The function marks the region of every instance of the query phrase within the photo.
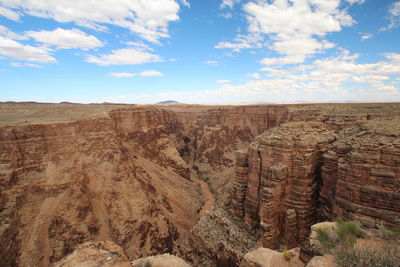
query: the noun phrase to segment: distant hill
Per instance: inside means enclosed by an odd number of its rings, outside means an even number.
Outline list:
[[[179,102],[172,100],[168,100],[166,101],[162,101],[155,104],[159,105],[170,105],[179,104]]]

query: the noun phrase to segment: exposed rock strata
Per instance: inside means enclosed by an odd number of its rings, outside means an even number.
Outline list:
[[[370,121],[358,127],[347,129],[342,132],[336,141],[323,156],[324,162],[322,170],[323,185],[320,194],[321,212],[327,219],[334,219],[337,215],[350,220],[358,219],[365,225],[373,227],[380,223],[392,225],[396,217],[400,216],[400,125],[394,121]]]
[[[226,211],[220,208],[216,208],[200,219],[183,245],[179,249],[179,256],[183,258],[197,266],[238,266],[246,252],[254,248],[256,244],[257,234],[238,222]]]
[[[305,240],[309,233],[309,227],[315,222],[318,203],[318,191],[320,183],[319,167],[321,154],[326,148],[328,144],[334,141],[334,132],[322,123],[312,122],[308,123],[288,123],[267,131],[256,138],[255,142],[250,145],[247,156],[239,154],[233,195],[234,205],[232,205],[233,213],[240,218],[244,216],[245,222],[255,227],[261,227],[261,239],[263,247],[277,248],[282,239],[289,248],[297,246],[298,242]]]
[[[235,159],[232,151],[246,147],[255,136],[288,121],[319,121],[335,132],[352,125],[360,125],[370,119],[394,118],[400,114],[398,104],[322,105],[284,105],[231,107],[212,107],[183,105],[160,107],[149,106],[101,105],[40,105],[39,110],[31,103],[28,108],[20,103],[23,112],[15,112],[11,105],[1,106],[0,128],[0,261],[10,265],[48,265],[72,251],[76,245],[89,240],[111,240],[122,246],[129,259],[164,252],[177,251],[182,241],[190,235],[192,241],[189,256],[195,262],[212,262],[217,252],[221,263],[239,259],[252,242],[236,248],[231,243],[240,242],[239,234],[232,238],[222,234],[227,224],[233,230],[241,222],[230,219],[228,224],[219,216],[210,216],[206,224],[200,221],[196,230],[189,231],[197,221],[196,212],[201,205],[193,183],[188,180],[187,156],[190,148],[195,147],[195,163],[215,187],[218,196],[230,187]],[[294,150],[276,138],[277,145],[261,145],[260,156],[254,147],[238,157],[233,198],[231,205],[236,216],[244,218],[253,225],[261,225],[264,232],[263,242],[274,244],[282,238],[289,247],[305,236],[307,220],[315,221],[315,195],[317,182],[307,176],[320,166],[313,154],[319,152],[316,145],[311,153],[306,149]],[[383,145],[380,154],[384,162],[370,172],[371,181],[378,181],[378,186],[361,186],[355,191],[344,186],[353,187],[353,183],[341,178],[349,175],[353,169],[364,173],[354,161],[344,169],[340,162],[355,155],[329,159],[329,151],[325,161],[327,173],[337,166],[341,173],[337,178],[327,176],[321,199],[324,215],[361,216],[364,221],[373,224],[393,215],[393,208],[398,210],[393,189],[398,180],[398,154],[395,142],[387,146]],[[265,155],[274,160],[269,171],[257,166],[265,160]],[[216,225],[215,236],[226,238],[219,242],[205,234]],[[262,177],[271,177],[268,183],[257,182],[257,168]],[[268,212],[269,208],[278,214],[280,228]],[[356,197],[357,204],[348,204],[351,195]],[[294,173],[304,173],[303,179],[294,177]],[[379,213],[378,206],[383,205],[383,212]],[[375,201],[377,191],[381,197]],[[222,249],[214,250],[216,244]],[[388,182],[389,188],[382,188]],[[384,172],[389,165],[389,173]],[[283,197],[277,201],[279,193]],[[394,198],[393,204],[387,201]],[[331,199],[335,203],[329,206]]]
[[[1,250],[2,262],[22,266],[35,265],[46,266],[50,263],[58,260],[73,250],[76,245],[89,240],[112,240],[123,247],[128,257],[137,257],[153,253],[172,252],[175,244],[181,235],[188,231],[195,222],[198,203],[194,185],[175,173],[173,164],[169,169],[144,159],[140,152],[134,150],[134,145],[126,141],[115,128],[113,121],[109,119],[97,119],[54,125],[32,125],[17,127],[4,127],[0,129],[0,147],[2,152],[0,156],[1,218],[6,218],[11,221],[1,234]],[[194,203],[189,206],[184,203]]]

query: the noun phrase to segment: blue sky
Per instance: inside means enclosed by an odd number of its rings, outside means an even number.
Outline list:
[[[98,0],[1,0],[0,5],[0,101],[81,102],[153,103],[170,99],[188,103],[225,103],[315,101],[400,101],[400,1],[378,0],[254,0]]]

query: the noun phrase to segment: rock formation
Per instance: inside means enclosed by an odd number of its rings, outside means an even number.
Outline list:
[[[255,248],[258,237],[264,246],[275,247],[282,243],[291,249],[308,235],[310,225],[320,217],[333,218],[338,215],[348,218],[357,217],[371,226],[381,222],[390,224],[399,211],[399,163],[398,128],[381,124],[373,125],[372,119],[390,119],[392,124],[400,117],[399,104],[358,104],[230,106],[167,105],[163,106],[44,104],[0,104],[0,261],[7,266],[47,266],[60,260],[81,244],[90,240],[102,241],[110,240],[121,247],[129,260],[150,255],[175,252],[194,264],[226,264],[237,266],[245,253]],[[201,197],[196,183],[190,180],[188,164],[190,155],[194,155],[194,164],[206,178],[214,191],[217,201],[215,210],[200,219],[197,213],[201,208]],[[330,145],[338,132],[351,126],[357,127],[340,133],[336,142]],[[226,205],[232,210],[235,218],[226,212]],[[231,199],[227,197],[233,184]],[[328,152],[321,157],[329,145]]]
[[[236,171],[235,184],[232,194],[233,202],[232,208],[234,214],[240,218],[244,218],[246,222],[254,227],[260,227],[262,244],[264,247],[277,248],[283,239],[288,248],[294,247],[308,236],[310,226],[315,222],[318,203],[318,189],[321,182],[319,172],[321,155],[329,143],[334,142],[334,132],[322,123],[310,122],[308,123],[288,123],[269,130],[257,137],[255,142],[250,145],[247,155],[239,154]]]
[[[304,263],[299,260],[299,249],[293,249],[287,252],[289,256],[286,260],[282,253],[267,248],[261,247],[246,254],[243,258],[240,264],[240,267],[303,267]]]
[[[94,267],[102,266],[111,267],[126,267],[133,266],[140,267],[144,266],[163,267],[173,266],[180,267],[191,267],[186,262],[178,257],[169,254],[165,254],[143,258],[138,259],[130,262],[125,255],[122,248],[115,244],[109,241],[90,241],[78,246],[74,251],[74,252],[68,255],[61,260],[51,265],[53,267],[73,267],[77,266]]]
[[[337,141],[333,144],[323,156],[323,163],[322,172],[323,184],[320,195],[321,212],[327,219],[333,219],[338,216],[351,220],[356,219],[370,227],[375,227],[381,223],[388,225],[393,224],[396,217],[400,216],[400,124],[395,121],[369,121],[360,126],[347,129],[340,133]]]

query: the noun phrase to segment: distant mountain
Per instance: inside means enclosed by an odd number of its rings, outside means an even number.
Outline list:
[[[179,104],[179,102],[172,100],[168,100],[166,101],[162,101],[155,104],[162,105],[170,105]]]

